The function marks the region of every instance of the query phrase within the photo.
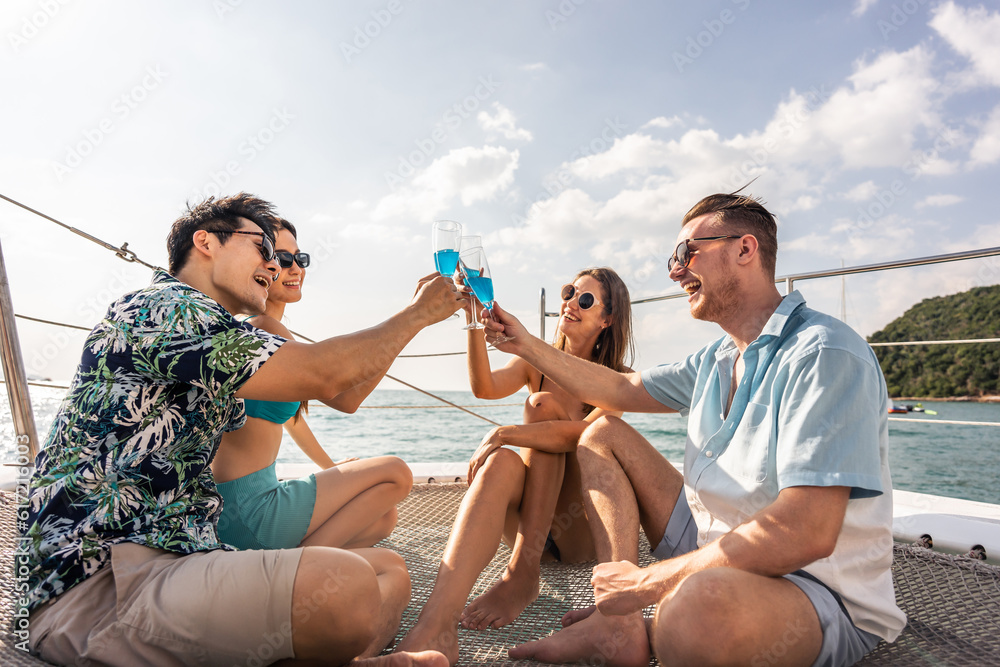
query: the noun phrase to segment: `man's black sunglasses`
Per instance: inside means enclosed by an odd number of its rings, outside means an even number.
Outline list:
[[[301,268],[305,268],[309,266],[310,262],[310,254],[301,252],[297,253],[293,253],[285,251],[276,251],[276,257],[281,269],[290,268],[295,261]]]
[[[257,232],[233,230],[205,230],[211,233],[220,234],[240,234],[258,236],[262,237],[262,243],[258,247],[265,262],[272,262],[275,258],[275,249],[272,241],[264,232]]]
[[[673,256],[669,258],[667,264],[668,272],[672,270],[676,264],[683,268],[687,267],[691,258],[691,250],[688,244],[692,241],[709,241],[727,239],[738,239],[743,237],[736,235],[722,235],[718,236],[694,238],[683,240],[677,245]]]

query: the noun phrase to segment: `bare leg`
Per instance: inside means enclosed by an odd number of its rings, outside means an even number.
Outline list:
[[[347,663],[356,656],[373,653],[390,641],[398,626],[402,612],[409,600],[410,582],[404,563],[399,556],[386,550],[370,549],[356,552],[324,547],[303,548],[293,587],[292,616],[292,637],[295,654],[300,660],[337,665]]]
[[[806,595],[794,584],[783,578],[765,577],[729,568],[716,568],[697,573],[687,578],[674,593],[659,603],[650,633],[651,642],[661,665],[727,665],[732,664],[803,665],[813,663],[820,650],[823,634],[814,608]]]
[[[396,456],[382,456],[350,462],[316,473],[317,497],[309,527],[300,546],[330,546],[346,548],[367,547],[388,536],[396,524],[396,506],[409,492],[412,485],[412,475],[404,462]]]
[[[661,539],[683,481],[679,473],[637,432],[620,419],[604,417],[598,420],[585,431],[577,451],[582,476],[588,515],[598,559],[603,562],[622,560],[638,561],[638,531],[641,523],[651,542]],[[615,666],[636,667],[647,664],[649,657],[649,646],[646,628],[640,613],[624,616],[605,616],[596,611],[580,618],[583,614],[568,619],[568,626],[552,636],[511,649],[508,653],[513,660],[531,658],[546,662],[602,661]]]
[[[524,490],[519,511],[520,521],[513,543],[511,559],[500,580],[486,592],[471,602],[462,614],[462,626],[469,628],[480,629],[504,627],[518,617],[528,605],[537,598],[539,589],[540,563],[558,502],[570,503],[562,497],[565,491],[563,480],[568,455],[549,453],[523,447],[520,453],[527,469]],[[536,392],[527,399],[524,412],[524,423],[569,419],[567,413],[548,392]],[[576,515],[566,511],[561,514],[560,533],[565,532],[564,542],[569,545],[574,516],[583,516],[582,498],[576,498]],[[583,532],[589,534],[585,526]]]
[[[515,521],[524,483],[524,466],[519,456],[510,450],[502,448],[492,453],[463,499],[440,565],[434,588],[415,625],[397,647],[397,651],[439,650],[454,664],[458,661],[457,629],[460,614],[479,575],[494,557],[507,522]]]

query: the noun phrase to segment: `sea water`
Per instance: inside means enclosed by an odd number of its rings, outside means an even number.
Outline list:
[[[924,406],[936,410],[938,415],[910,413],[890,421],[890,464],[895,488],[1000,505],[1000,403],[926,402]],[[355,456],[397,455],[409,462],[466,462],[493,425],[481,419],[446,405],[426,395],[408,390],[377,390],[354,415],[342,414],[321,404],[312,404],[306,421],[334,460]],[[628,413],[623,417],[671,461],[682,462],[686,435],[686,418],[676,414],[653,415]],[[482,401],[463,391],[436,392],[444,398],[503,425],[521,423],[524,393],[500,401]],[[31,396],[39,435],[43,442],[65,390],[31,387]],[[0,461],[14,460],[14,433],[8,401],[0,399]],[[286,434],[279,456],[279,463],[309,463],[308,459]],[[941,420],[992,422],[997,426],[968,426],[934,423]]]

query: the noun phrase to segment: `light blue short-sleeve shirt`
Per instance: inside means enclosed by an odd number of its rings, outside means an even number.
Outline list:
[[[727,414],[726,409],[739,350],[727,335],[679,363],[654,367],[641,373],[645,389],[661,403],[688,415],[688,436],[684,460],[685,493],[698,527],[698,545],[703,545],[723,535],[775,501],[781,490],[793,486],[846,486],[852,488],[842,531],[833,555],[802,568],[840,594],[856,626],[892,642],[905,625],[905,615],[896,607],[890,571],[892,552],[892,504],[888,457],[888,396],[879,364],[869,345],[843,322],[808,308],[797,290],[784,298],[759,335],[743,352],[744,371]]]

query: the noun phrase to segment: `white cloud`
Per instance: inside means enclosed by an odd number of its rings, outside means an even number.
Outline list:
[[[852,16],[859,17],[863,16],[867,11],[877,3],[877,0],[856,0],[854,8],[852,10]]]
[[[879,189],[872,179],[859,184],[844,194],[844,198],[853,201],[866,201],[872,199]]]
[[[670,128],[679,125],[684,125],[682,120],[679,116],[675,115],[669,118],[662,116],[652,119],[642,126],[643,129],[650,127],[665,128]]]
[[[969,8],[958,7],[954,2],[948,2],[936,7],[930,24],[955,50],[970,59],[972,67],[968,83],[1000,86],[1000,42],[997,38],[1000,33],[1000,12],[988,12],[984,6]]]
[[[546,64],[542,62],[532,63],[523,65],[519,68],[523,71],[535,72],[544,70],[548,68]]]
[[[481,148],[467,147],[456,149],[437,159],[421,172],[417,174],[409,185],[379,201],[371,216],[377,220],[404,215],[424,221],[429,221],[448,208],[457,197],[466,206],[479,201],[489,201],[512,185],[519,160],[519,151],[496,146],[486,146]]]
[[[786,212],[802,211],[806,211],[814,209],[822,203],[822,199],[811,195],[806,194],[798,197],[795,200],[786,210]]]
[[[531,132],[516,126],[516,120],[510,110],[498,102],[494,102],[492,106],[496,113],[492,116],[486,111],[479,112],[477,119],[481,127],[489,133],[499,133],[508,139],[532,142],[533,136]]]
[[[935,127],[940,123],[930,96],[938,86],[930,72],[933,55],[921,46],[902,53],[886,52],[869,64],[861,63],[850,77],[851,86],[838,89],[814,116],[816,139],[837,152],[847,168],[899,166],[905,161],[912,148],[916,131],[923,127]]]
[[[930,195],[915,204],[915,208],[934,207],[941,207],[953,205],[964,201],[964,197],[948,194],[942,194],[938,195]]]
[[[977,167],[992,164],[1000,160],[1000,106],[996,106],[982,128],[979,136],[970,150],[970,166]]]

